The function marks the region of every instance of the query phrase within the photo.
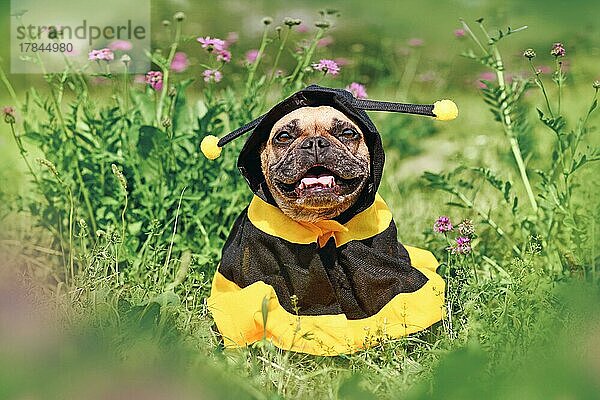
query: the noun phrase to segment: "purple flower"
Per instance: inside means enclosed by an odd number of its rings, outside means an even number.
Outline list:
[[[454,36],[458,38],[464,38],[466,35],[466,31],[464,29],[460,28],[454,30]]]
[[[151,86],[154,90],[158,91],[162,90],[163,86],[163,76],[162,72],[158,71],[150,71],[146,74],[145,79],[145,83]]]
[[[424,40],[419,38],[412,38],[408,40],[407,44],[411,47],[420,47],[424,45]]]
[[[126,51],[131,50],[133,46],[132,46],[131,42],[124,40],[116,40],[112,42],[108,45],[108,49],[115,51],[121,50],[122,51]]]
[[[176,52],[171,63],[171,69],[175,72],[181,72],[185,71],[188,67],[189,65],[189,61],[187,56],[186,53],[182,52]]]
[[[359,99],[363,99],[368,97],[367,94],[365,87],[361,84],[356,82],[353,82],[345,88],[347,90],[352,93],[355,97]]]
[[[470,253],[472,249],[471,246],[471,239],[467,237],[462,236],[458,236],[460,237],[457,237],[454,244],[447,249],[453,254],[460,254],[465,255]]]
[[[322,47],[326,47],[334,43],[334,41],[333,37],[329,36],[326,36],[318,41],[317,43],[317,47],[324,48]]]
[[[339,73],[340,69],[339,65],[333,60],[327,59],[322,59],[318,61],[320,62],[319,63],[313,64],[313,69],[318,70],[330,75],[335,76]]]
[[[555,43],[554,43],[552,48],[550,52],[551,55],[557,58],[560,57],[564,57],[566,53],[566,51],[563,44],[559,42]]]
[[[247,51],[245,55],[246,62],[250,64],[254,63],[256,61],[259,51],[256,49],[252,49],[248,51]]]
[[[205,82],[209,82],[214,81],[212,82],[217,82],[221,81],[222,77],[222,73],[220,71],[216,70],[206,69],[208,70],[203,71],[203,77]]]
[[[231,45],[235,43],[239,40],[239,36],[237,32],[229,32],[225,40],[225,48],[227,48]]]
[[[227,63],[231,61],[231,52],[225,49],[223,50],[218,51],[217,57],[216,60],[222,62]]]
[[[440,216],[435,222],[433,228],[434,232],[441,233],[445,233],[453,230],[453,226],[448,216]]]
[[[207,51],[211,52],[215,50],[219,52],[226,49],[226,43],[224,40],[207,36],[207,37],[203,38],[201,37],[197,38],[197,41],[202,44],[202,48],[207,49]]]
[[[97,50],[93,50],[88,53],[88,59],[91,61],[98,61],[103,60],[108,62],[114,60],[114,55],[113,51],[108,48],[102,48],[104,49]]]

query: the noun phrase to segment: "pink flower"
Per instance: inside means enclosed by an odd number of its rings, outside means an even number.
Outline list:
[[[229,48],[230,45],[234,44],[238,41],[239,37],[238,33],[236,32],[229,32],[225,40],[225,48]]]
[[[182,52],[176,52],[173,58],[171,65],[171,69],[175,72],[181,72],[185,71],[188,67],[189,65],[189,61],[187,56],[186,53]]]
[[[365,87],[361,84],[356,82],[353,82],[345,88],[347,90],[352,93],[355,97],[359,99],[363,99],[368,97],[367,94]]]
[[[112,42],[108,45],[108,49],[115,51],[121,50],[122,51],[126,51],[131,50],[133,46],[132,46],[131,42],[124,40],[116,40]]]
[[[435,222],[433,228],[434,232],[441,233],[445,233],[453,230],[453,226],[448,216],[440,216]]]
[[[484,72],[479,75],[479,77],[476,82],[478,87],[482,89],[486,88],[487,86],[483,81],[495,81],[496,77],[496,74],[492,72]]]
[[[201,37],[197,38],[197,41],[202,44],[202,48],[207,49],[207,51],[211,52],[214,50],[219,51],[217,52],[222,51],[226,49],[226,44],[224,40],[207,36],[207,37],[203,38]]]
[[[329,36],[327,36],[321,39],[317,42],[317,46],[322,48],[330,45],[335,42],[334,41],[333,37]]]
[[[4,106],[2,110],[2,113],[4,117],[4,121],[9,124],[14,124],[15,122],[15,111],[14,107],[10,106]]]
[[[419,38],[412,38],[408,40],[407,44],[411,47],[420,47],[424,45],[424,40]]]
[[[309,31],[309,28],[307,24],[301,23],[302,24],[298,25],[298,29],[297,27],[298,32],[303,33],[305,33]]]
[[[467,237],[461,236],[460,236],[455,239],[455,243],[447,248],[452,254],[460,254],[465,255],[470,253],[472,249],[471,246],[471,239]]]
[[[245,55],[245,58],[248,63],[251,64],[255,62],[257,58],[259,51],[256,49],[252,49],[248,51],[247,51]]]
[[[145,79],[145,83],[146,83],[151,86],[154,90],[158,91],[162,90],[163,86],[163,76],[162,72],[158,71],[150,71],[146,74]]]
[[[460,28],[454,30],[454,36],[458,38],[462,38],[466,36],[466,31],[464,29]]]
[[[548,66],[544,65],[541,65],[537,70],[538,73],[543,74],[547,74],[552,72],[552,68]]]
[[[225,50],[220,50],[217,55],[217,61],[221,61],[222,62],[227,63],[231,61],[231,52],[227,50],[223,49]]]
[[[88,53],[88,59],[91,61],[98,61],[103,60],[108,62],[114,60],[114,53],[108,48],[102,48],[104,49],[97,50],[93,50]]]
[[[329,74],[333,76],[335,76],[339,73],[340,69],[339,65],[334,61],[329,59],[322,59],[318,61],[320,62],[319,63],[313,64],[313,68],[316,70],[324,72],[325,74]]]
[[[213,81],[216,82],[220,82],[222,78],[222,74],[220,71],[216,70],[206,69],[208,70],[203,71],[203,77],[205,82],[209,82]]]
[[[134,83],[141,83],[145,84],[146,83],[146,79],[144,75],[139,74],[134,76]]]
[[[352,61],[346,58],[340,57],[334,60],[338,65],[340,67],[347,65],[353,64],[352,63]]]

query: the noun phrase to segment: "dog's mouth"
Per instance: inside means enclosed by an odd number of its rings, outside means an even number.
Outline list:
[[[286,196],[299,198],[318,195],[330,195],[344,196],[354,192],[360,185],[364,178],[360,176],[347,179],[341,177],[324,166],[313,166],[299,179],[295,182],[289,184],[279,181],[275,181],[278,187]]]

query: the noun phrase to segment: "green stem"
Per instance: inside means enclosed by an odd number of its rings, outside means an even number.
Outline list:
[[[245,87],[245,99],[249,96],[250,91],[254,78],[256,71],[264,53],[268,39],[268,25],[265,25],[260,45],[257,56],[255,60],[251,65]]]
[[[300,89],[302,85],[302,81],[305,73],[305,69],[309,66],[313,55],[316,49],[318,42],[322,37],[325,31],[325,28],[319,28],[316,33],[310,46],[303,60],[299,63],[294,72],[295,76],[296,77],[292,76],[291,82],[295,82],[295,88]]]
[[[543,95],[545,99],[546,105],[550,114],[553,119],[555,117],[554,116],[546,90],[542,80],[539,77],[539,73],[535,68],[531,59],[529,59],[530,65],[535,76],[535,81],[537,85],[541,88]]]
[[[6,74],[0,64],[0,79],[4,84],[6,88],[16,107],[16,108],[20,108],[20,103],[12,86],[8,79]],[[0,61],[2,61],[1,58]]]
[[[170,45],[170,52],[165,65],[162,66],[163,76],[163,86],[161,92],[159,101],[157,107],[157,125],[161,123],[162,119],[162,115],[163,105],[169,88],[170,68],[172,62],[178,46],[180,40],[181,34],[181,22],[177,20],[176,26],[176,30],[174,42]]]

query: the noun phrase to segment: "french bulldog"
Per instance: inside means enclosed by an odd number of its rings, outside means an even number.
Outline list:
[[[294,220],[304,222],[314,222],[337,217],[354,203],[363,189],[370,173],[370,154],[361,129],[343,113],[330,106],[298,108],[277,121],[272,128],[268,139],[261,150],[261,166],[269,190],[282,212]]]

